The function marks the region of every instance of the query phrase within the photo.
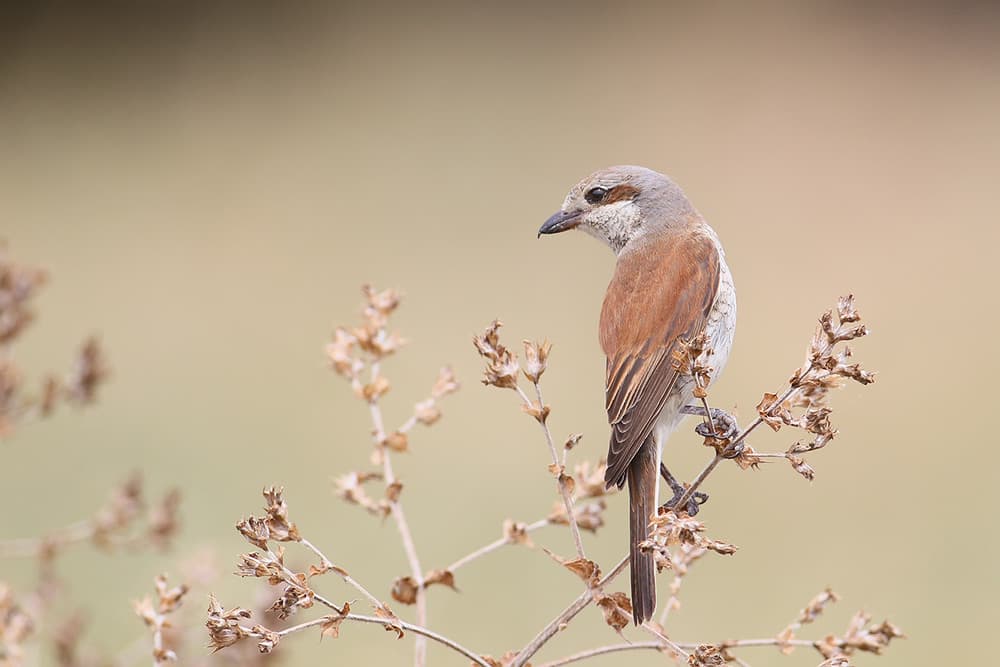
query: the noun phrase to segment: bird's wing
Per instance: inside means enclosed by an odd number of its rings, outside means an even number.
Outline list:
[[[653,428],[677,378],[673,363],[673,352],[679,340],[689,340],[699,334],[704,327],[717,292],[720,262],[716,244],[709,236],[688,229],[670,232],[626,251],[620,256],[602,308],[600,328],[601,343],[607,357],[606,405],[612,430],[608,455],[607,483],[622,486],[629,465]]]

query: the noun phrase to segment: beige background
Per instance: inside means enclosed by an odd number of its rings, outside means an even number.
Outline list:
[[[413,452],[397,461],[423,562],[435,568],[496,537],[505,516],[531,521],[547,511],[554,497],[541,436],[510,395],[482,387],[470,336],[496,315],[507,321],[506,340],[548,336],[555,344],[546,384],[555,434],[585,433],[578,457],[600,457],[606,437],[596,319],[613,257],[583,234],[535,240],[535,231],[578,178],[609,163],[639,163],[673,174],[724,239],[739,291],[740,321],[731,363],[712,400],[749,416],[762,391],[776,389],[800,359],[817,314],[849,290],[875,333],[857,346],[859,359],[880,373],[876,386],[842,390],[833,402],[840,438],[811,459],[819,474],[811,485],[777,464],[755,473],[726,468],[711,480],[704,517],[713,534],[743,547],[734,558],[706,558],[693,571],[669,631],[680,641],[772,635],[827,584],[844,596],[816,631],[840,630],[857,607],[891,618],[910,634],[883,658],[859,657],[858,665],[963,665],[982,658],[996,624],[997,482],[990,417],[995,409],[1000,75],[997,13],[972,3],[935,8],[861,3],[684,7],[520,5],[281,9],[227,5],[213,10],[120,3],[89,12],[25,7],[5,17],[0,52],[0,232],[17,258],[49,267],[53,279],[38,302],[42,315],[19,350],[20,362],[36,373],[65,366],[78,339],[99,331],[114,364],[114,377],[96,408],[25,428],[1,446],[3,475],[1,536],[36,534],[86,515],[129,470],[142,469],[153,491],[181,485],[185,532],[172,554],[104,558],[83,547],[60,564],[74,591],[59,610],[90,609],[89,644],[113,652],[143,633],[128,604],[149,589],[151,576],[210,548],[223,575],[244,548],[232,523],[260,507],[262,485],[285,484],[294,520],[337,561],[382,595],[406,566],[391,523],[381,525],[333,497],[330,476],[367,465],[369,425],[363,408],[324,366],[323,345],[334,324],[355,321],[361,282],[402,288],[407,296],[396,323],[412,344],[385,368],[396,384],[387,402],[390,424],[402,420],[444,362],[452,363],[465,388],[447,401],[441,425],[414,434]],[[458,595],[441,588],[430,593],[431,625],[494,655],[521,645],[580,590],[539,551],[509,550],[460,572]],[[348,627],[336,643],[301,635],[280,648],[290,663],[409,664],[411,639],[396,643],[375,627]],[[539,656],[549,658],[616,639],[592,610]],[[607,527],[586,544],[607,565],[625,548],[624,506],[614,498]],[[692,476],[707,456],[687,429],[669,446],[676,471]],[[252,603],[253,585],[224,574],[213,586],[227,605]],[[803,650],[786,659],[769,650],[741,654],[754,664],[816,665],[820,658]],[[784,449],[795,435],[783,433],[755,437],[759,449]],[[567,554],[569,536],[550,528],[537,541]],[[27,583],[31,567],[5,561],[2,578]],[[463,664],[434,646],[431,664]],[[334,599],[355,597],[332,580],[324,584]],[[656,656],[635,653],[627,664],[663,664]],[[189,606],[202,608],[206,591],[199,586]]]

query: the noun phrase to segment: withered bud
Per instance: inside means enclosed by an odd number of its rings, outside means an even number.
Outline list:
[[[128,480],[114,490],[109,501],[97,514],[93,519],[94,529],[93,541],[100,546],[107,546],[111,534],[129,527],[141,513],[145,503],[143,495],[143,485],[140,473],[134,473]]]
[[[181,494],[179,489],[171,489],[161,500],[158,504],[154,505],[149,512],[147,533],[152,543],[159,548],[163,549],[167,548],[179,529],[179,510]]]
[[[446,570],[433,570],[427,573],[424,578],[424,588],[434,585],[442,585],[457,591],[455,584],[453,571]]]
[[[109,374],[108,367],[99,342],[96,338],[92,337],[85,341],[79,352],[72,372],[67,380],[65,388],[67,397],[73,402],[80,404],[88,404],[95,401],[98,387],[105,381]]]
[[[440,369],[439,373],[431,392],[431,396],[436,400],[456,392],[461,387],[455,376],[451,368],[447,366]]]
[[[280,541],[301,541],[301,536],[295,524],[290,522],[287,515],[287,506],[283,497],[283,488],[276,487],[263,490],[263,495],[267,503],[265,507],[267,514],[267,521],[271,540]]]
[[[407,434],[397,430],[387,434],[380,444],[395,452],[404,452],[408,451],[408,436]]]
[[[355,337],[342,327],[338,327],[334,332],[333,340],[326,347],[326,353],[332,368],[340,375],[350,379],[356,378],[362,367],[362,363],[353,356],[353,347],[357,341]]]
[[[300,609],[313,607],[315,594],[306,582],[306,574],[297,572],[295,581],[284,580],[288,583],[281,596],[271,606],[269,610],[277,613],[279,618],[285,619],[293,615]]]
[[[521,407],[522,411],[536,419],[540,423],[544,425],[551,411],[550,405],[542,405],[536,400],[534,400],[529,403],[522,403]]]
[[[582,530],[587,530],[591,532],[595,532],[604,525],[603,513],[606,508],[606,503],[602,498],[594,502],[575,504],[574,513],[578,527]],[[551,512],[547,518],[552,523],[562,525],[568,525],[568,521],[564,502],[558,501],[554,504]]]
[[[534,546],[529,536],[526,523],[516,522],[510,519],[505,519],[503,523],[503,535],[511,544],[520,544],[532,547]]]
[[[240,625],[241,619],[248,619],[252,616],[250,611],[242,608],[234,608],[228,611],[223,608],[214,595],[210,594],[209,598],[208,617],[206,623],[210,641],[209,647],[215,652],[232,645],[241,639],[250,635],[250,630]]]
[[[239,521],[236,525],[237,530],[247,541],[261,549],[267,550],[268,547],[267,542],[270,537],[270,533],[266,520],[261,518],[250,516]]]
[[[588,461],[583,461],[575,466],[574,476],[577,481],[576,490],[578,499],[600,497],[617,491],[619,487],[615,486],[610,490],[606,489],[605,476],[607,465],[605,460],[601,459],[595,465]]]
[[[379,375],[370,382],[366,384],[358,383],[355,387],[355,392],[358,397],[370,403],[376,402],[390,390],[391,385],[386,377]]]
[[[397,578],[394,582],[390,592],[391,597],[398,602],[403,604],[410,605],[415,603],[420,589],[415,580],[411,575]]]
[[[690,340],[679,340],[672,353],[671,363],[673,367],[679,374],[692,377],[695,381],[695,396],[701,398],[705,396],[704,389],[710,382],[713,369],[708,363],[709,357],[713,354],[713,350],[709,347],[709,339],[706,333],[702,332]]]
[[[516,388],[519,365],[517,358],[507,348],[500,344],[498,331],[502,324],[499,320],[494,320],[482,335],[473,337],[473,342],[478,352],[486,361],[483,383],[489,386],[512,389]]]
[[[158,602],[158,609],[161,614],[170,613],[174,611],[181,605],[183,598],[190,588],[185,583],[172,588],[168,587],[166,575],[162,574],[155,577],[155,586]]]
[[[837,655],[821,663],[818,667],[851,667],[849,660],[845,655]]]
[[[547,366],[547,361],[551,347],[551,343],[547,341],[539,342],[533,342],[529,340],[524,340],[523,343],[525,351],[525,365],[523,372],[526,378],[536,385],[545,371]]]
[[[388,502],[376,502],[369,497],[362,485],[368,481],[375,479],[381,479],[382,475],[378,473],[363,473],[351,472],[335,479],[336,494],[349,503],[357,504],[363,507],[369,512],[384,518],[391,511]]]
[[[362,285],[362,292],[367,301],[366,314],[369,309],[385,317],[389,315],[398,307],[400,300],[400,295],[398,291],[391,288],[379,291],[370,285]]]
[[[726,663],[726,659],[723,652],[723,649],[715,645],[704,644],[699,646],[688,656],[688,663],[689,667],[723,667]]]
[[[802,458],[790,453],[786,453],[785,456],[794,470],[806,479],[812,481],[815,476],[815,470]]]
[[[34,314],[31,308],[31,301],[37,289],[47,282],[47,275],[43,270],[14,263],[8,256],[5,245],[0,245],[0,345],[6,345],[13,341],[34,319]]]
[[[828,604],[839,601],[840,596],[831,589],[827,588],[812,599],[800,612],[797,622],[801,624],[806,624],[814,622],[824,610]]]
[[[435,399],[431,398],[417,403],[414,409],[414,415],[419,422],[427,426],[429,426],[437,422],[441,416],[441,412],[436,403]]]
[[[255,636],[259,637],[258,648],[259,652],[263,654],[269,654],[277,646],[280,640],[280,635],[276,632],[270,630],[260,625],[256,625],[251,629]]]

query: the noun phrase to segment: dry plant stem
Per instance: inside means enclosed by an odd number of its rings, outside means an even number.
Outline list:
[[[435,632],[425,627],[398,619],[393,621],[393,624],[417,635],[421,638],[431,639],[463,655],[482,667],[491,667],[488,663],[484,661],[482,657],[451,639]],[[286,628],[276,633],[280,638],[296,632],[319,626],[328,621],[327,617],[321,617],[316,619]],[[346,620],[385,626],[387,622],[385,618],[350,613],[345,616]],[[241,626],[242,630],[249,636],[260,637],[260,634],[245,626]]]
[[[578,558],[586,558],[581,536],[574,512],[574,503],[570,492],[561,474],[557,482],[567,513],[567,517],[577,553]],[[544,434],[552,459],[552,464],[558,468],[561,463],[549,428],[545,420],[538,420]],[[534,387],[540,409],[544,407],[540,385],[536,382]],[[519,386],[514,386],[524,403],[530,407],[531,401]]]
[[[683,581],[683,577],[678,578],[676,573],[674,573],[676,584],[676,590],[672,589],[671,595],[665,603],[658,622],[661,627],[665,627],[670,614],[676,605],[679,605],[679,599],[677,594]]]
[[[453,573],[458,569],[476,560],[513,542],[512,538],[503,537],[459,559],[449,566],[446,570]],[[524,527],[525,532],[531,532],[550,524],[549,519],[542,519]]]
[[[153,648],[154,656],[162,655],[164,650],[163,643],[163,636],[162,631],[164,619],[163,615],[158,615],[153,632]],[[154,667],[168,663],[169,661],[165,659],[164,660],[154,657],[153,663]]]
[[[597,585],[584,591],[577,599],[558,616],[549,623],[528,645],[519,652],[511,667],[521,667],[546,643],[560,630],[562,626],[570,621],[592,602],[594,598],[594,593],[609,583],[621,573],[628,564],[630,558],[626,555],[618,563],[612,571],[599,581]]]
[[[647,622],[641,626],[643,630],[655,637],[660,642],[661,646],[672,651],[682,658],[687,659],[689,655],[680,645],[675,643],[660,632]]]
[[[319,557],[323,566],[327,568],[330,568],[340,576],[343,581],[353,587],[365,597],[376,609],[382,607],[383,603],[359,583],[344,571],[338,568],[333,568],[332,562],[314,545],[303,537],[299,542]],[[317,599],[326,604],[321,598],[317,595]],[[333,606],[339,614],[340,610]]]
[[[646,641],[609,645],[586,650],[552,661],[541,664],[537,667],[561,667],[565,665],[612,653],[635,650],[661,650],[695,649],[700,645],[695,643],[672,643],[668,645],[661,641]],[[779,644],[779,640],[772,638],[767,639],[758,639],[738,640],[723,642],[724,646],[728,648],[770,646]],[[814,646],[814,641],[794,639],[780,643],[787,645],[802,646]],[[745,661],[736,658],[737,664],[746,665]]]
[[[0,540],[0,558],[38,557],[48,549],[74,543],[87,541],[93,538],[95,533],[95,526],[93,520],[84,520],[69,525],[55,531],[47,537],[20,538],[5,540]]]
[[[700,400],[705,411],[706,417],[706,422],[709,426],[712,433],[718,433],[709,405],[706,398],[702,397]]]
[[[663,648],[663,644],[658,641],[648,641],[646,642],[638,642],[609,645],[583,651],[549,662],[543,663],[538,667],[561,667],[565,665],[616,652],[635,650],[642,650],[646,649],[659,650]]]
[[[417,623],[422,626],[427,625],[427,609],[423,573],[409,527],[400,500],[390,500],[390,510],[397,525],[408,561],[413,579],[417,587],[416,598],[416,607]],[[376,400],[368,402],[377,441],[382,442],[385,438],[384,424],[380,408]],[[386,447],[382,447],[383,477],[387,487],[395,483],[396,479],[392,468],[390,450]],[[420,635],[415,641],[415,667],[423,667],[426,663],[426,640]],[[376,362],[371,365],[371,376],[374,381],[379,375],[380,365]]]
[[[714,470],[723,459],[722,454],[716,454],[710,462],[692,482],[687,488],[682,496],[672,507],[684,508],[695,492],[705,480]]]
[[[723,458],[722,454],[716,454],[711,462],[706,467],[695,479],[690,485],[675,505],[675,507],[684,507],[704,481],[711,473]],[[745,428],[742,432],[738,434],[728,446],[728,448],[734,447],[745,440],[759,425],[763,423],[763,419],[759,414],[758,417]],[[779,399],[773,404],[779,406],[795,391],[795,387],[789,387]],[[807,374],[812,368],[812,363],[810,363],[806,371]],[[780,458],[785,458],[783,453]]]

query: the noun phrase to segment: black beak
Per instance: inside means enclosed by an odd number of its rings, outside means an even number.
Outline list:
[[[543,234],[553,234],[558,233],[572,229],[579,225],[581,220],[582,211],[559,211],[550,217],[541,227],[538,232],[538,238]]]

